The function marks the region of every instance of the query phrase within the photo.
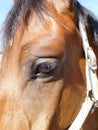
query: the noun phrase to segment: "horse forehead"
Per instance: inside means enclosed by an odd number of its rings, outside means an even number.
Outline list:
[[[55,37],[57,37],[55,36],[59,34],[60,37],[61,35],[61,38],[64,33],[64,31],[61,27],[57,22],[54,21],[56,20],[50,19],[46,20],[41,22],[41,21],[36,22],[35,20],[36,23],[30,22],[30,25],[28,27],[28,32],[32,35],[33,32],[33,37],[37,37],[37,38],[50,36]]]
[[[22,40],[24,41],[21,43],[28,43],[30,41],[34,41],[33,43],[37,43],[36,41],[40,40],[44,40],[42,41],[46,40],[47,41],[48,39],[48,42],[51,38],[51,40],[55,40],[55,42],[58,41],[62,41],[64,40],[66,36],[68,37],[68,35],[66,34],[68,34],[72,33],[75,28],[75,26],[73,24],[72,20],[68,19],[70,18],[62,17],[60,19],[59,14],[57,20],[54,18],[50,18],[52,17],[46,16],[48,17],[42,20],[42,21],[36,18],[32,18],[29,22],[29,24],[27,28],[28,29],[25,29],[24,35]]]

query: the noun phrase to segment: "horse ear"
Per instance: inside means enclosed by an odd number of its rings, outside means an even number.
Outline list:
[[[53,0],[53,3],[58,12],[65,12],[67,10],[72,10],[73,8],[73,7],[75,0]]]

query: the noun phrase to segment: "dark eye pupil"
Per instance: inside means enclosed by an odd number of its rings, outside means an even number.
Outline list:
[[[51,67],[47,64],[43,64],[39,66],[39,72],[46,73],[48,73],[50,71]]]
[[[54,67],[52,63],[43,63],[39,65],[38,66],[36,70],[36,74],[39,73],[45,74],[49,73],[54,70]]]

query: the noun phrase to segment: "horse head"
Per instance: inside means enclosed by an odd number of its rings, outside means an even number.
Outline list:
[[[3,130],[64,130],[68,128],[71,124],[77,115],[85,99],[86,95],[86,88],[85,65],[85,60],[84,53],[82,47],[82,42],[80,34],[77,23],[78,23],[78,16],[77,11],[74,0],[36,0],[15,0],[14,4],[6,19],[5,24],[3,30],[3,44],[5,49],[2,61],[0,79],[0,129]]]

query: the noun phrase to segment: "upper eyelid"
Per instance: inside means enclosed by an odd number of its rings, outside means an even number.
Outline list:
[[[57,62],[58,66],[60,66],[60,62],[59,59],[51,58],[41,58],[36,61],[34,63],[32,67],[34,68],[34,71],[37,67],[37,66],[46,62],[52,62],[50,63],[55,62],[53,63]]]
[[[58,61],[60,60],[56,58],[47,58],[43,57],[45,58],[41,58],[35,61],[35,64],[38,64],[43,63],[48,61],[52,62],[55,61],[53,62]]]

